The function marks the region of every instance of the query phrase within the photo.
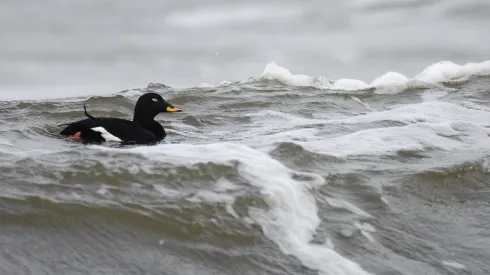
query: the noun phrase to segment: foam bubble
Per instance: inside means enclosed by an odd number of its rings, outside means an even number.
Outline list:
[[[106,194],[108,190],[108,186],[106,185],[101,185],[99,189],[96,192],[97,194],[104,195]]]
[[[333,90],[354,91],[363,90],[371,88],[371,86],[360,80],[354,79],[339,79],[334,82],[329,88]]]
[[[464,65],[458,65],[450,61],[444,61],[438,62],[427,67],[422,72],[415,76],[416,79],[427,82],[455,82],[467,80],[469,77],[477,75],[483,75],[490,74],[490,60],[480,63],[468,63]]]
[[[264,71],[260,77],[260,79],[271,80],[276,80],[287,85],[294,86],[310,86],[320,88],[324,87],[324,83],[320,80],[316,78],[310,76],[304,75],[293,75],[288,69],[278,66],[275,62],[271,62],[265,67]]]
[[[409,83],[409,79],[405,75],[395,72],[388,72],[383,75],[377,78],[372,81],[371,85],[377,89],[376,94],[396,94],[401,92],[408,88]]]

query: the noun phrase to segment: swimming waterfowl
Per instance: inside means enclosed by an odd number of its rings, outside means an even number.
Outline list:
[[[153,119],[160,113],[165,112],[180,112],[182,111],[164,100],[158,93],[147,93],[139,97],[135,106],[133,119],[132,121],[120,118],[104,117],[94,117],[88,113],[84,103],[84,110],[86,119],[81,120],[67,124],[68,126],[61,131],[59,135],[69,136],[73,139],[89,143],[100,143],[109,141],[125,143],[138,144],[155,143],[161,141],[166,137],[166,133],[162,125]]]

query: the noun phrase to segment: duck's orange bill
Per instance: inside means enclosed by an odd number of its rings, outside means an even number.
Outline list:
[[[179,108],[167,106],[166,109],[167,112],[180,112],[183,111],[179,109]]]

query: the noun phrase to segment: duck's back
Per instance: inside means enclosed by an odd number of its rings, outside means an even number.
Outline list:
[[[83,140],[89,142],[101,142],[105,141],[128,142],[140,143],[151,142],[155,140],[155,135],[150,131],[129,120],[117,118],[108,118],[101,117],[97,118],[88,118],[70,124],[60,132],[61,135],[70,136],[78,135]]]

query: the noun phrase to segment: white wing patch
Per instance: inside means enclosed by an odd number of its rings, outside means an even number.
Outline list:
[[[100,126],[98,127],[91,128],[91,130],[98,132],[100,132],[102,137],[107,141],[110,141],[121,142],[122,140],[108,132],[106,129]]]

